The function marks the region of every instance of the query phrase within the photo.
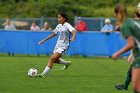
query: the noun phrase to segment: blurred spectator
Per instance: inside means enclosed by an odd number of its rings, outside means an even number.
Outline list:
[[[47,31],[45,30],[49,31],[52,31],[52,29],[48,23],[49,22],[45,22],[44,24],[44,28],[41,29],[41,31]]]
[[[8,30],[8,31],[12,30],[16,30],[15,25],[11,23],[12,22],[8,19],[7,18],[4,24],[1,24],[4,26],[4,30]],[[8,52],[9,57],[10,55],[14,56],[14,53]]]
[[[33,21],[31,25],[30,30],[37,31],[41,30],[40,29],[38,25],[37,25],[35,21]]]
[[[16,30],[16,28],[14,24],[13,25],[9,19],[6,19],[5,23],[2,25],[4,25],[4,29],[7,30]]]
[[[75,28],[78,32],[87,31],[88,30],[86,24],[83,20],[80,19],[82,18],[78,18],[78,21],[75,27]]]
[[[112,32],[113,30],[113,25],[111,23],[110,19],[108,18],[106,19],[105,20],[105,25],[101,28],[101,32]]]

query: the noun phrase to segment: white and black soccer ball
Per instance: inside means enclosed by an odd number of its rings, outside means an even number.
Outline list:
[[[35,68],[30,68],[28,71],[28,76],[31,77],[37,77],[38,75],[38,70]]]

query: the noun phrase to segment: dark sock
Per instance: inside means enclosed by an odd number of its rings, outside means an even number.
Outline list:
[[[140,92],[134,91],[134,93],[140,93]]]
[[[125,82],[124,87],[126,89],[127,89],[131,81],[132,80],[127,79]]]
[[[131,81],[131,77],[132,65],[130,65],[130,67],[127,73],[126,81],[125,81],[124,85],[125,89],[127,89]]]

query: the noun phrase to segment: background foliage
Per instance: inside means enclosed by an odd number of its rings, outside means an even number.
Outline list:
[[[129,17],[132,17],[135,9],[137,5],[139,2],[139,0],[0,0],[0,10],[1,14],[0,17],[3,18],[11,17],[16,18],[20,18],[33,17],[33,18],[45,16],[43,17],[56,17],[59,11],[66,11],[69,16],[73,17],[77,16],[96,17],[114,17],[113,11],[115,4],[119,3],[123,3],[127,6],[128,10],[128,13]]]

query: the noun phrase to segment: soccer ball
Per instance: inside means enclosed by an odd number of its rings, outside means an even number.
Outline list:
[[[28,72],[28,76],[31,77],[37,77],[38,73],[38,70],[35,68],[30,68]]]

